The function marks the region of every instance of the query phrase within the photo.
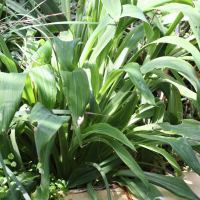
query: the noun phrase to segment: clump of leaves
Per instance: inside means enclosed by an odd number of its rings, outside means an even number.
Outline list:
[[[48,16],[53,23],[47,25],[38,20],[31,24],[21,23],[18,15],[13,15],[17,21],[10,29],[4,29],[4,37],[0,37],[2,51],[0,57],[3,64],[2,68],[4,72],[0,72],[0,84],[3,89],[0,92],[0,135],[7,148],[0,148],[0,162],[2,153],[4,159],[7,159],[7,154],[15,152],[15,162],[25,171],[28,163],[30,172],[25,172],[15,177],[12,172],[2,161],[3,171],[11,177],[16,184],[9,186],[11,195],[19,189],[25,199],[30,200],[30,193],[35,190],[32,196],[32,200],[55,198],[60,195],[58,191],[66,192],[68,188],[86,187],[89,194],[93,199],[98,198],[92,186],[96,184],[104,183],[110,200],[109,183],[115,182],[128,188],[141,200],[153,199],[162,196],[154,185],[160,186],[180,197],[192,200],[200,200],[180,178],[182,171],[178,163],[168,150],[162,148],[161,145],[169,145],[185,163],[200,175],[200,166],[192,149],[199,149],[199,135],[195,133],[200,127],[197,121],[190,119],[184,119],[182,102],[184,97],[194,105],[194,109],[199,113],[200,109],[200,83],[194,69],[188,60],[193,60],[200,70],[199,52],[197,48],[200,44],[198,23],[200,18],[199,6],[188,0],[176,1],[156,0],[142,0],[134,1],[118,0],[114,1],[98,0],[91,1],[79,1],[80,5],[76,13],[77,22],[67,22],[72,24],[70,28],[55,16]],[[185,15],[190,19],[189,23],[194,37],[185,39],[176,35],[176,28]],[[162,23],[156,15],[155,9],[168,12],[179,12],[173,21]],[[19,10],[27,17],[33,19],[32,13],[27,13],[26,9],[20,8],[18,3],[7,0],[9,8]],[[56,5],[53,0],[49,0],[40,7],[45,12],[53,11]],[[164,163],[166,159],[172,167],[174,177],[167,177],[159,173],[167,170]],[[8,40],[9,36],[8,32],[23,38],[24,42]],[[19,49],[11,54],[8,47],[10,43]],[[193,87],[188,87],[182,77],[188,80]],[[147,170],[150,165],[157,169],[152,172]],[[164,97],[156,96],[160,90]],[[35,169],[40,171],[38,182],[38,173],[34,174]],[[28,175],[29,184],[22,184],[26,180]],[[123,163],[124,169],[116,170]],[[37,40],[38,35],[46,38]],[[165,71],[170,70],[173,76]],[[60,32],[59,37],[54,32]],[[8,159],[7,164],[12,162]]]

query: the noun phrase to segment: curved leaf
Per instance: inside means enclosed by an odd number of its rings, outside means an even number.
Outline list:
[[[69,117],[62,118],[51,114],[42,104],[38,103],[33,107],[29,120],[31,124],[37,121],[38,125],[35,132],[35,142],[39,161],[40,165],[39,169],[41,174],[41,179],[42,179],[40,187],[38,187],[36,191],[33,195],[33,200],[48,200],[49,198],[49,188],[50,184],[49,169],[49,165],[50,153],[54,143],[55,135],[55,134],[62,125],[62,124],[66,122],[71,118]]]
[[[118,140],[123,143],[130,148],[135,151],[136,151],[135,147],[133,145],[126,137],[123,133],[116,128],[108,124],[100,123],[87,127],[89,128],[84,129],[82,133],[82,139],[86,138],[87,137],[93,133],[102,134],[106,135]]]
[[[71,41],[64,41],[56,37],[54,37],[55,51],[57,55],[58,61],[60,65],[60,70],[67,71],[73,71],[73,70],[78,67],[75,64],[75,50],[78,43],[80,39],[76,39]]]
[[[146,172],[144,172],[145,175],[149,181],[149,182],[153,184],[164,188],[174,194],[185,199],[185,198],[191,200],[198,200],[200,199],[189,187],[180,177],[172,177],[158,174]],[[113,176],[126,176],[135,178],[137,177],[134,172],[133,172],[130,170],[120,170]]]
[[[91,199],[92,200],[99,200],[98,196],[97,196],[95,191],[91,183],[91,182],[87,184],[87,192],[89,195]]]
[[[164,156],[167,160],[172,166],[176,171],[179,177],[180,176],[182,175],[182,171],[180,167],[176,161],[174,157],[173,157],[166,151],[164,149],[153,146],[142,145],[138,145],[145,148],[156,152]]]
[[[156,7],[162,5],[164,5],[166,3],[178,3],[187,4],[191,6],[194,6],[193,2],[190,0],[141,0],[139,1],[137,6],[140,8],[144,11],[146,11],[152,8],[152,7]]]
[[[97,39],[100,32],[110,23],[112,23],[113,19],[108,15],[105,16],[105,17],[100,23],[89,38],[84,48],[80,58],[79,63],[80,67],[83,67],[83,65],[89,54],[94,44]]]
[[[200,13],[198,13],[195,9],[190,6],[182,4],[174,3],[173,4],[163,5],[165,6],[156,7],[156,9],[165,11],[170,12],[178,12],[176,11],[182,12],[185,16],[189,17],[189,23],[198,43],[198,44],[200,48],[200,27],[199,23],[200,19]]]
[[[191,56],[193,56],[197,66],[198,66],[199,70],[200,68],[200,54],[197,48],[189,42],[186,40],[185,39],[174,36],[166,36],[164,37],[159,39],[151,43],[170,43],[181,47],[185,49],[193,55]]]
[[[49,65],[45,65],[45,66],[36,67],[32,69],[33,75],[33,79],[37,87],[38,93],[38,98],[39,102],[43,104],[46,108],[51,109],[54,107],[56,100],[57,89],[56,88],[56,82],[54,74],[54,72],[50,66]]]
[[[90,92],[87,74],[86,73],[83,69],[77,69],[72,72],[62,71],[61,72],[61,76],[63,84],[63,91],[68,104],[68,106],[71,112],[73,123],[73,127],[74,125],[76,135],[79,142],[79,145],[82,146],[81,138],[80,125],[78,121],[83,115],[87,105],[89,103],[90,97]]]
[[[140,71],[140,69],[139,64],[135,63],[129,63],[123,68],[123,72],[124,71],[128,73],[131,80],[136,87],[141,93],[149,104],[151,104],[155,105],[155,102],[154,97],[152,93],[148,87]]]
[[[183,76],[189,80],[199,94],[200,96],[200,84],[194,69],[189,63],[181,59],[173,57],[171,57],[165,56],[167,57],[161,57],[150,61],[144,65],[140,68],[142,74],[145,74],[153,70],[154,69],[165,68],[165,67],[176,70],[178,72]]]
[[[200,175],[200,165],[194,153],[192,148],[189,143],[187,139],[182,137],[178,138],[168,137],[154,135],[138,134],[138,136],[152,140],[156,140],[160,141],[165,142],[171,145],[172,147],[184,162],[193,169],[196,173]]]
[[[17,67],[16,66],[13,60],[12,60],[5,55],[1,52],[0,51],[0,56],[1,60],[6,66],[8,68],[9,72],[13,72],[18,73]]]
[[[27,73],[22,73],[18,74],[14,73],[8,73],[10,74],[0,72],[0,83],[1,87],[0,94],[0,133],[4,133],[3,132],[8,130],[10,124],[13,118],[15,113],[19,108],[18,108],[20,104],[21,99],[23,90],[25,83],[27,75]]]
[[[107,11],[115,21],[118,21],[121,13],[121,1],[119,0],[108,0],[110,1],[105,0],[101,0],[103,4],[103,5]]]
[[[140,25],[131,30],[128,34],[123,40],[123,41],[118,50],[116,53],[114,60],[114,69],[118,69],[124,64],[127,59],[127,58],[131,51],[135,50],[137,47],[138,42],[144,37],[144,27],[141,25]]]
[[[170,134],[176,134],[184,136],[195,140],[200,141],[200,135],[198,130],[200,130],[200,124],[199,122],[192,119],[184,119],[180,125],[172,125],[164,124],[160,124],[158,125],[162,127],[161,133],[162,132]]]

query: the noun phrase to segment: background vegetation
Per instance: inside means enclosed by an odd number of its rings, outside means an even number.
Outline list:
[[[199,81],[200,57],[199,49],[200,43],[200,2],[188,0],[86,0],[73,1],[65,0],[58,1],[48,0],[44,1],[36,0],[2,0],[0,6],[1,29],[0,40],[0,156],[0,199],[12,199],[39,200],[63,198],[60,192],[66,193],[70,189],[87,187],[87,191],[92,199],[98,199],[95,192],[95,188],[102,184],[106,187],[109,199],[111,200],[109,186],[113,183],[124,186],[140,200],[156,199],[163,196],[154,185],[158,185],[183,198],[193,200],[199,199],[190,189],[180,177],[184,168],[189,167],[200,175],[200,166],[193,150],[200,152],[199,116],[200,106],[200,85]],[[164,176],[168,172],[173,176]]]

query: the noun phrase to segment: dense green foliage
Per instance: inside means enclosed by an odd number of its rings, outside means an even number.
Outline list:
[[[91,199],[97,199],[93,185],[105,184],[110,200],[109,183],[115,183],[125,186],[141,200],[151,200],[163,196],[154,185],[158,185],[183,198],[193,200],[199,199],[184,182],[180,177],[183,173],[180,165],[170,152],[175,152],[184,163],[200,175],[200,166],[193,150],[200,151],[199,145],[200,137],[199,131],[200,123],[194,119],[199,119],[200,103],[200,83],[194,68],[200,69],[200,55],[199,51],[200,41],[200,5],[199,1],[183,0],[95,0],[91,1],[81,0],[74,6],[73,13],[69,12],[70,1],[55,2],[51,0],[44,1],[36,0],[20,1],[6,0],[1,3],[0,66],[0,160],[0,199],[8,199],[45,200],[59,197],[58,190],[66,193],[69,189],[86,187]],[[165,172],[171,173],[174,177],[166,177]],[[172,168],[165,167],[167,161]],[[66,14],[49,15],[62,12]]]

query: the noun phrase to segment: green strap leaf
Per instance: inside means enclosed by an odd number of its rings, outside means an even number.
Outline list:
[[[138,101],[137,95],[135,92],[132,97],[128,102],[128,103],[125,104],[120,111],[116,113],[116,114],[107,121],[108,124],[112,125],[112,126],[117,128],[121,131],[123,132],[126,128],[130,120],[133,113],[134,113],[135,107]]]
[[[170,85],[170,95],[168,101],[168,105],[167,110],[168,112],[174,114],[177,118],[179,123],[183,118],[183,108],[180,94],[178,90],[174,85]]]
[[[144,29],[143,25],[140,25],[131,30],[128,34],[123,40],[123,41],[118,50],[116,53],[114,60],[114,69],[118,69],[126,62],[127,58],[131,51],[135,50],[137,47],[138,43],[144,36]]]
[[[196,47],[186,40],[185,39],[174,36],[166,36],[164,37],[159,39],[151,43],[151,44],[154,43],[170,43],[181,47],[185,49],[193,55],[191,56],[193,56],[197,66],[198,66],[199,70],[200,68],[200,54],[197,48]]]
[[[36,0],[34,1],[38,3],[38,4],[43,3],[40,6],[40,7],[45,15],[52,15],[57,13],[61,13],[61,11],[54,1],[52,0],[46,0],[44,3],[43,0]],[[58,15],[49,17],[49,20],[52,22],[56,22],[67,21],[67,20],[64,14],[60,15]],[[61,24],[59,25],[55,25],[58,30],[60,31],[64,31],[69,29],[70,28],[69,25],[65,24]]]
[[[174,157],[173,157],[166,151],[164,149],[153,146],[142,145],[138,145],[145,148],[156,152],[164,156],[167,160],[172,166],[176,171],[179,177],[180,176],[182,175],[182,171],[180,167],[176,161]]]
[[[68,106],[71,112],[73,123],[73,127],[74,125],[76,135],[79,142],[79,145],[82,146],[81,137],[81,132],[80,125],[78,121],[83,115],[87,105],[89,103],[90,97],[90,92],[87,74],[86,73],[83,69],[77,69],[73,72],[61,71],[61,76],[63,84],[63,91],[68,104]]]
[[[138,134],[138,136],[149,139],[153,140],[157,140],[160,141],[165,142],[171,145],[172,147],[184,162],[193,169],[196,173],[200,175],[200,165],[194,153],[192,148],[189,143],[187,139],[182,137],[178,138],[160,136],[154,135]]]
[[[103,4],[103,5],[108,13],[110,14],[112,18],[116,21],[118,21],[121,14],[121,1],[119,0],[108,0],[110,1],[105,0],[101,0]]]
[[[44,66],[36,67],[32,69],[33,75],[33,79],[37,87],[38,93],[38,98],[39,102],[43,104],[46,108],[51,109],[54,107],[56,100],[56,96],[57,92],[55,76],[54,77],[54,72],[51,67],[52,66],[46,65]]]
[[[13,60],[12,60],[5,55],[1,52],[0,51],[0,56],[1,60],[6,66],[8,68],[9,72],[13,72],[18,73],[17,67],[16,66]]]
[[[198,43],[198,44],[200,48],[200,27],[199,23],[200,19],[200,13],[198,13],[195,9],[190,6],[182,4],[174,3],[173,4],[163,5],[165,6],[156,7],[156,9],[165,11],[170,12],[178,12],[176,11],[182,12],[185,16],[189,17],[189,23]]]
[[[200,141],[200,136],[198,131],[200,128],[200,124],[199,122],[192,119],[184,119],[180,125],[174,125],[164,124],[160,124],[158,125],[162,127],[161,133],[162,132],[170,134],[176,134],[184,136],[188,138],[194,139],[195,140]]]
[[[149,188],[149,183],[146,178],[142,170],[134,159],[126,149],[118,142],[117,141],[105,136],[101,136],[99,140],[107,144],[112,147],[125,164],[136,174],[137,174],[138,178],[144,183],[147,188]],[[97,138],[99,139],[98,136]]]
[[[144,11],[146,11],[152,8],[152,7],[156,7],[162,5],[166,3],[178,3],[187,4],[191,6],[194,6],[193,2],[190,0],[141,0],[139,1],[137,6],[143,10]]]
[[[75,50],[78,43],[80,39],[76,39],[71,41],[64,41],[56,37],[54,37],[55,51],[57,55],[59,64],[60,64],[60,70],[67,71],[72,71],[76,68],[75,57]]]
[[[152,93],[148,87],[140,71],[140,69],[139,64],[135,63],[128,63],[123,69],[123,71],[127,72],[131,80],[136,87],[141,93],[149,104],[151,104],[155,105],[155,102],[154,97]]]
[[[148,42],[150,40],[154,33],[153,32],[151,25],[149,25],[147,19],[146,19],[144,14],[142,10],[138,7],[133,5],[127,4],[128,5],[123,5],[123,10],[121,16],[122,17],[127,17],[127,16],[135,18],[140,19],[142,20],[144,24],[144,28]]]
[[[0,72],[0,83],[1,87],[0,94],[0,133],[4,133],[3,132],[8,130],[10,124],[13,118],[15,113],[19,108],[20,103],[22,95],[23,90],[25,83],[27,75],[26,73],[22,73],[18,74],[14,73],[8,73],[10,74]]]
[[[104,171],[103,170],[99,165],[95,163],[89,163],[91,162],[85,164],[90,165],[96,168],[100,173],[104,181],[106,187],[108,198],[108,200],[111,200],[111,197],[110,190],[107,178]]]
[[[99,25],[97,27],[89,38],[84,48],[80,58],[79,63],[80,67],[83,67],[83,65],[89,54],[94,44],[98,37],[98,36],[100,33],[108,24],[113,22],[113,19],[108,15],[106,15],[105,18],[103,18]]]
[[[89,195],[91,199],[92,200],[99,200],[99,199],[90,181],[87,185],[87,192]]]
[[[130,148],[135,151],[136,151],[135,147],[133,145],[126,137],[122,132],[112,126],[108,124],[103,123],[99,123],[89,126],[88,128],[84,129],[82,133],[82,137],[83,139],[87,137],[93,133],[102,134],[106,135],[118,140],[119,141],[123,143]]]
[[[149,200],[156,199],[156,197],[162,197],[162,195],[161,193],[154,185],[150,184],[150,189],[148,190],[144,184],[139,180],[131,180],[127,177],[120,176],[122,177],[120,178],[124,181],[123,182],[119,180],[120,181],[116,181],[122,186],[125,186],[129,188],[132,193],[136,194],[137,198],[140,200]]]
[[[33,195],[33,200],[48,200],[49,198],[49,188],[50,184],[49,171],[49,165],[50,153],[54,143],[55,135],[55,134],[62,125],[69,120],[70,117],[61,118],[52,114],[40,103],[37,103],[33,108],[29,119],[30,123],[38,122],[38,125],[35,132],[35,142],[39,161],[40,165],[39,169],[41,174],[41,184]]]
[[[172,177],[159,174],[144,172],[145,175],[149,182],[153,184],[164,188],[174,194],[185,199],[185,198],[191,200],[198,200],[200,199],[189,187],[180,177]],[[120,170],[113,176],[126,176],[130,177],[135,178],[137,177],[134,172],[133,172],[130,170]]]

